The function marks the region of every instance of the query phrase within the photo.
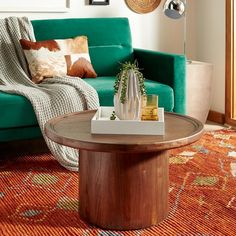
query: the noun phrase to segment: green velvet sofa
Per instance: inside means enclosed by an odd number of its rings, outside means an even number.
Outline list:
[[[84,80],[97,90],[99,97],[101,106],[113,106],[113,88],[115,77],[120,67],[119,63],[124,61],[137,59],[140,68],[142,68],[146,79],[146,83],[147,93],[159,95],[159,106],[164,107],[166,111],[171,111],[184,114],[186,105],[185,77],[186,71],[186,56],[163,53],[140,49],[136,49],[132,47],[131,33],[128,18],[77,18],[73,19],[32,20],[36,40],[61,39],[74,37],[80,35],[87,35],[89,43],[89,52],[93,66],[98,75],[96,79],[89,78]],[[9,94],[0,91],[0,142],[4,142],[16,140],[31,139],[41,137],[41,132],[38,125],[37,120],[30,102],[22,96]]]

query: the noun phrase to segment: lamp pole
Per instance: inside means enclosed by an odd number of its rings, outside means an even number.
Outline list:
[[[185,56],[186,54],[186,29],[187,25],[186,14],[186,0],[166,0],[163,7],[164,14],[168,17],[172,19],[176,19],[176,20],[181,18],[184,17],[184,21],[183,38],[183,52]]]
[[[183,37],[184,37],[183,49],[184,55],[188,56],[186,54],[186,50],[187,42],[186,44],[187,38],[187,5],[186,0],[184,0],[185,9],[184,14],[184,30],[183,28],[184,33]]]

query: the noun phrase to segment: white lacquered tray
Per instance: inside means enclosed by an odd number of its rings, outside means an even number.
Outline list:
[[[152,121],[130,120],[120,120],[118,119],[114,120],[110,120],[110,117],[113,111],[114,111],[114,107],[99,107],[96,113],[92,119],[91,122],[91,133],[96,134],[114,134],[137,135],[164,135],[165,133],[164,112],[164,108],[158,108],[158,114],[159,120],[157,121]]]

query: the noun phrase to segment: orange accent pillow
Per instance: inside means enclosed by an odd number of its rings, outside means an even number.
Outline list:
[[[50,40],[35,42],[30,41],[25,39],[21,39],[20,43],[22,47],[28,63],[31,76],[33,82],[38,83],[42,82],[43,79],[52,77],[57,76],[63,76],[68,75],[83,78],[93,78],[98,77],[91,63],[89,54],[87,36],[79,36],[73,39],[55,40]]]

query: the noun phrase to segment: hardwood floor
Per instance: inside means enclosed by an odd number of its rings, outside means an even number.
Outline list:
[[[226,128],[226,126],[213,122],[209,121],[208,120],[204,126],[205,131],[213,131],[221,129]]]

